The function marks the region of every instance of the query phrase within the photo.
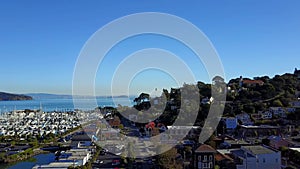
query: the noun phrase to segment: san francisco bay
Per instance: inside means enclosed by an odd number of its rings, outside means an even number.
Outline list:
[[[90,109],[95,108],[93,102],[97,102],[98,106],[104,107],[105,106],[110,106],[115,107],[119,105],[119,104],[123,106],[131,106],[133,103],[133,97],[128,98],[126,97],[119,97],[115,98],[109,97],[99,97],[95,99],[97,100],[89,99],[79,99],[75,101],[78,103],[76,107],[74,107],[73,99],[36,99],[32,100],[12,101],[0,101],[0,112],[2,113],[11,111],[15,110],[34,109],[38,109],[42,108],[44,112],[55,111],[65,111],[74,110],[74,108],[85,110],[89,110]]]

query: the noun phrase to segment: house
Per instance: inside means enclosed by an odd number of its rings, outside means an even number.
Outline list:
[[[244,125],[253,125],[254,124],[251,120],[250,115],[246,113],[244,113],[236,115],[237,120],[238,120]]]
[[[300,108],[300,101],[298,100],[299,101],[294,101],[289,104],[293,105],[291,106],[295,108]]]
[[[237,127],[238,123],[237,118],[235,117],[225,117],[221,119],[225,122],[226,126],[226,129],[235,129]]]
[[[288,147],[294,146],[295,145],[291,142],[279,136],[270,136],[269,135],[268,140],[270,140],[270,143],[269,143],[271,147],[278,149],[283,146]]]
[[[236,165],[234,164],[234,160],[230,157],[227,155],[220,153],[219,154],[218,150],[214,157],[217,165],[220,167],[222,168],[220,169],[236,169]]]
[[[195,151],[194,156],[194,168],[199,169],[214,169],[215,165],[215,158],[216,150],[210,146],[205,144],[200,145]]]
[[[251,144],[243,140],[239,140],[233,139],[235,140],[229,139],[225,140],[224,141],[224,142],[220,144],[220,148],[241,148],[242,146],[246,146],[251,145]]]
[[[294,113],[296,110],[297,109],[293,107],[290,107],[286,108],[286,111],[289,113]]]
[[[91,145],[92,143],[92,138],[90,137],[86,134],[77,134],[79,135],[75,135],[72,137],[71,146],[71,147],[76,148],[86,147]]]
[[[274,116],[276,116],[284,118],[288,115],[286,115],[286,110],[284,108],[280,107],[270,107],[269,110],[273,115]]]
[[[260,114],[262,119],[272,119],[273,115],[272,112],[268,111],[262,112],[264,111],[259,111],[258,114]]]
[[[269,168],[276,169],[281,169],[281,152],[271,148],[262,146],[244,146],[239,149],[235,150],[231,150],[231,153],[233,156],[237,165],[236,168],[239,169],[251,168],[252,169],[265,169]]]
[[[246,87],[251,87],[260,86],[264,85],[264,82],[261,80],[257,80],[243,79],[242,81],[242,85]]]
[[[278,133],[279,135],[281,127],[277,126],[264,125],[256,126],[251,125],[253,126],[240,125],[240,128],[238,132],[241,133],[241,137],[244,139],[255,137],[260,137],[269,136],[269,133]]]

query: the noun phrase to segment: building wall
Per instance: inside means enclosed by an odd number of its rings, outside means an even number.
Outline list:
[[[196,168],[199,169],[214,169],[215,163],[214,154],[212,153],[197,153],[196,156]]]
[[[235,129],[237,126],[237,118],[225,118],[226,128],[229,129]]]
[[[281,157],[280,152],[276,152],[278,153],[266,154],[261,154],[257,155],[257,169],[265,169],[269,168],[276,169],[281,169]]]
[[[247,167],[245,168],[254,169],[258,169],[256,165],[256,158],[251,157],[247,157],[247,158],[244,162],[244,164],[247,164]]]

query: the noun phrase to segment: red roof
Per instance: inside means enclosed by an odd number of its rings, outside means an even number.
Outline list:
[[[227,160],[233,161],[233,159],[226,155],[220,154],[222,153],[218,153],[214,155],[216,156],[215,157],[216,161],[220,161],[228,159]]]
[[[217,151],[215,149],[208,145],[204,144],[200,146],[196,149],[196,152],[210,152],[214,153]]]
[[[248,84],[264,84],[264,82],[260,80],[249,80],[245,79],[244,81],[243,79],[243,83]]]

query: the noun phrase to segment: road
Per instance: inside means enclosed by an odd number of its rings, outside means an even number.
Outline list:
[[[96,163],[95,161],[92,165],[93,169],[101,169],[116,168],[120,168],[120,165],[114,165],[112,164],[113,160],[120,160],[121,162],[121,158],[120,157],[108,152],[104,155],[99,155],[97,158]]]

